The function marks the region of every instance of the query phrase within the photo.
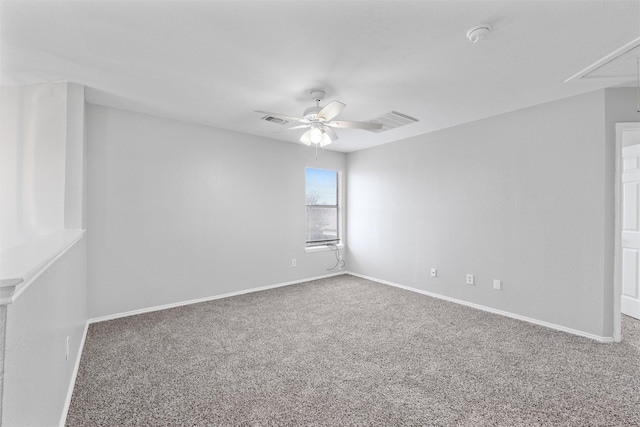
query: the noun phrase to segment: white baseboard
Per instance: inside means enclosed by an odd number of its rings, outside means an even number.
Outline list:
[[[82,337],[74,365],[74,367],[68,388],[67,394],[62,414],[59,425],[60,427],[64,427],[66,423],[66,420],[71,401],[76,380],[82,355],[87,334],[88,330],[89,322],[87,321],[85,325]]]
[[[431,292],[418,289],[388,281],[356,273],[352,272],[348,272],[348,274],[383,284],[422,294],[428,296],[470,307],[484,311],[508,317],[560,331],[587,338],[604,343],[610,343],[614,342],[614,337],[604,337],[573,329],[543,321],[501,310],[449,297]]]
[[[150,312],[181,306],[225,298],[260,291],[302,283],[325,278],[346,274],[346,272],[341,272],[293,281],[280,283],[218,295],[163,305],[125,312],[115,314],[96,318],[88,319],[86,323],[77,355],[69,385],[65,402],[59,425],[61,427],[65,426],[76,380],[87,334],[89,325],[93,323]]]
[[[262,291],[270,289],[292,285],[311,281],[335,276],[347,274],[344,270],[340,272],[292,281],[258,287],[217,295],[173,303],[140,309],[94,318],[88,320],[89,324],[125,317],[161,310],[219,299],[231,297],[244,294]]]
[[[90,319],[86,322],[78,353],[74,365],[72,376],[70,381],[63,411],[59,425],[64,427],[68,413],[87,334],[89,324],[161,310],[240,295],[255,292],[307,282],[315,280],[347,274],[417,293],[492,313],[538,325],[605,343],[615,342],[613,337],[603,337],[558,325],[500,310],[430,292],[361,274],[347,271],[293,281],[280,283],[218,295],[141,309]]]

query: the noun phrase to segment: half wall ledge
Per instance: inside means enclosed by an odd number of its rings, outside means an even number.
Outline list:
[[[32,282],[52,265],[55,261],[72,247],[77,242],[81,239],[86,231],[82,229],[66,229],[51,233],[38,239],[30,241],[24,244],[7,249],[0,252],[0,305],[4,306],[12,303],[29,287]]]

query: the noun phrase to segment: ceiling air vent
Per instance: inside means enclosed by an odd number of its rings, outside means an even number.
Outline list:
[[[290,121],[279,118],[268,115],[266,115],[261,119],[263,120],[277,124],[285,125],[289,123],[289,122]]]
[[[374,132],[383,132],[389,130],[412,123],[419,121],[417,119],[402,113],[396,111],[392,111],[384,115],[370,120],[368,121],[376,123],[382,123],[382,128],[370,131]]]

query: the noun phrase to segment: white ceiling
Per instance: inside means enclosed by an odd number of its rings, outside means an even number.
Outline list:
[[[635,83],[634,76],[565,80],[640,36],[640,1],[602,1],[170,1],[0,2],[0,85],[14,85],[63,80],[86,84],[88,102],[193,122],[295,143],[303,131],[279,132],[285,127],[262,120],[256,109],[298,116],[312,104],[306,92],[313,87],[326,89],[326,102],[336,99],[348,104],[338,119],[366,121],[394,110],[418,118],[420,122],[377,134],[363,130],[337,129],[340,139],[328,148],[350,152],[600,88]],[[493,30],[484,41],[473,45],[466,37],[467,30],[479,24],[490,24]]]

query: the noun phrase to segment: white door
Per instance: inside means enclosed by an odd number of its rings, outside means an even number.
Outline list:
[[[621,276],[622,280],[621,313],[640,319],[640,144],[625,146],[625,137],[638,140],[637,132],[622,132],[622,179],[621,183],[622,213],[621,241],[622,249],[622,267]]]

